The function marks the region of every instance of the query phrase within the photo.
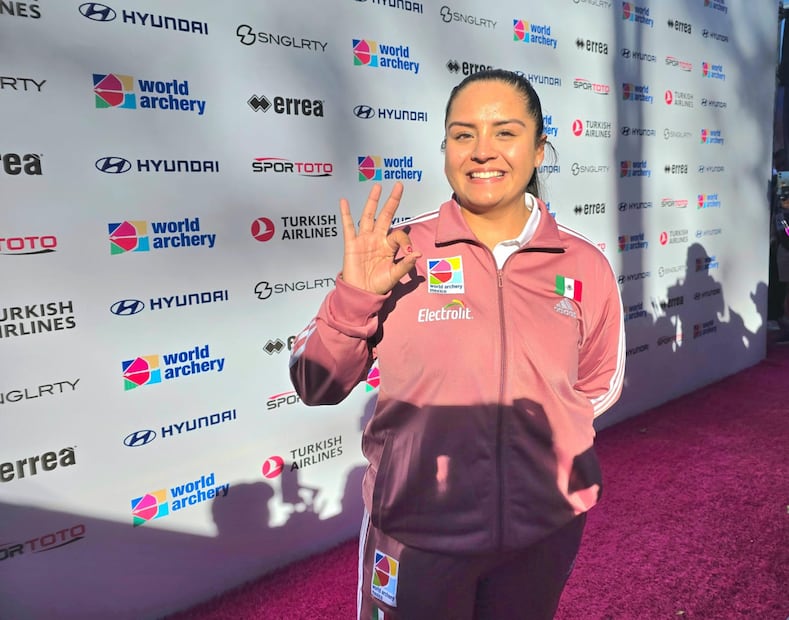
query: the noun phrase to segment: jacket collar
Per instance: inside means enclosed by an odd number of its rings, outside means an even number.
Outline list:
[[[438,224],[436,231],[436,244],[440,245],[463,241],[468,242],[479,243],[463,217],[461,212],[461,208],[454,198],[442,204],[439,210]],[[521,250],[528,249],[534,250],[539,249],[566,250],[568,246],[560,237],[559,230],[554,217],[549,213],[545,204],[535,197],[535,203],[541,214],[540,221],[533,237]]]

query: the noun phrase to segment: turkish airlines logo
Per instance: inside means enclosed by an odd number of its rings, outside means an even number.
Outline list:
[[[114,20],[118,14],[110,7],[106,5],[97,3],[90,2],[79,5],[79,12],[85,17],[94,21],[106,22]]]
[[[128,316],[136,314],[144,310],[145,304],[143,301],[134,299],[128,299],[115,302],[110,308],[112,313],[118,316]]]
[[[665,103],[670,106],[673,102],[673,94],[671,90],[666,90],[665,93],[664,97]]]
[[[260,217],[253,221],[251,228],[251,234],[258,242],[267,242],[275,235],[275,227],[272,221],[265,217]]]
[[[129,434],[124,439],[123,443],[128,447],[138,447],[146,445],[154,440],[157,435],[156,431],[149,429],[139,430]]]
[[[271,456],[262,464],[261,472],[264,477],[268,479],[273,479],[279,476],[283,472],[284,466],[284,460],[279,456]]]
[[[96,169],[104,173],[113,174],[119,174],[127,172],[131,169],[132,166],[130,161],[120,157],[104,157],[96,160],[95,165]]]
[[[580,136],[583,132],[584,127],[583,122],[579,119],[574,119],[572,126],[572,132],[576,137]]]

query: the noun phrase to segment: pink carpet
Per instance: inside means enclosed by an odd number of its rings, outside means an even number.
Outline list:
[[[767,360],[752,368],[600,432],[596,443],[606,482],[602,502],[590,512],[583,545],[555,620],[731,619],[785,620],[789,615],[789,345],[769,347]],[[306,559],[170,618],[174,620],[250,620],[349,619],[356,618],[357,541],[351,540],[315,558]],[[514,609],[512,618],[528,618]]]

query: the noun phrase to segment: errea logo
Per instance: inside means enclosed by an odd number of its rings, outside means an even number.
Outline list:
[[[270,99],[263,95],[254,95],[248,99],[247,104],[256,112],[267,112],[271,110],[276,114],[282,115],[324,117],[324,101],[319,99],[302,98],[275,96]]]
[[[41,155],[30,153],[24,154],[10,153],[0,154],[0,161],[2,165],[0,168],[6,175],[17,176],[22,174],[30,176],[42,176],[41,159]]]
[[[65,447],[57,451],[47,451],[40,455],[31,456],[8,462],[0,463],[0,482],[5,483],[24,478],[35,476],[43,472],[53,471],[59,467],[68,467],[76,464],[76,447]]]

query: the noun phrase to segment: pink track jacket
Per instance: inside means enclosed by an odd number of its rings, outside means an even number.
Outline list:
[[[334,404],[342,401],[365,376],[377,358],[381,383],[375,411],[364,432],[362,449],[369,462],[363,485],[363,498],[374,526],[408,546],[451,553],[468,553],[522,548],[540,539],[597,503],[603,483],[593,445],[593,419],[617,401],[623,384],[625,352],[622,305],[614,273],[602,252],[588,240],[555,222],[542,202],[534,201],[542,214],[534,237],[497,268],[492,252],[478,241],[465,223],[457,203],[451,199],[435,211],[402,223],[416,249],[423,253],[414,270],[386,295],[367,293],[338,280],[316,316],[295,341],[289,367],[295,389],[306,404]]]

